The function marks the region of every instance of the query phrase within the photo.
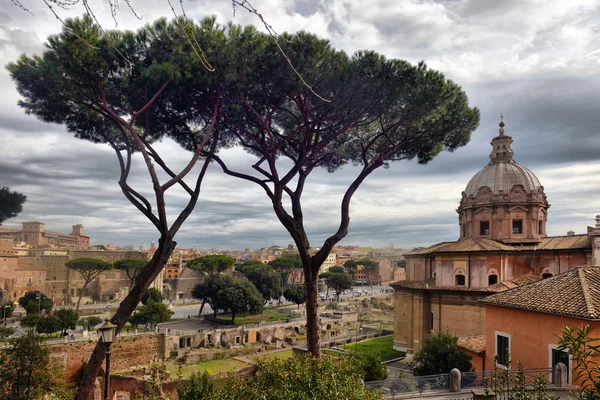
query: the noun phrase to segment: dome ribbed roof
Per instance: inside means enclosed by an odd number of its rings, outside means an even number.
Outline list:
[[[514,185],[522,185],[525,189],[527,193],[538,190],[542,185],[536,176],[527,168],[513,161],[507,161],[503,162],[495,162],[488,165],[478,172],[469,182],[465,190],[466,196],[476,195],[479,189],[485,186],[489,187],[494,194],[498,194],[502,191],[507,194]]]
[[[528,169],[513,160],[514,153],[511,148],[513,141],[512,137],[505,134],[503,116],[501,116],[499,135],[493,138],[491,142],[492,148],[490,155],[490,163],[476,174],[472,178],[464,191],[467,196],[475,196],[481,187],[489,187],[495,195],[499,194],[501,191],[506,194],[516,185],[522,185],[527,193],[537,191],[542,185],[536,176]]]

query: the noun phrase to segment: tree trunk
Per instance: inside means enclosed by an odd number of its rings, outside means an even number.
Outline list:
[[[202,301],[198,316],[201,317],[202,315],[202,313],[206,303],[206,298],[203,298]]]
[[[111,318],[111,322],[117,326],[116,334],[118,334],[126,323],[140,301],[143,294],[148,288],[152,282],[164,267],[176,246],[176,242],[168,237],[160,237],[158,248],[148,265],[138,274],[134,287],[120,304],[118,309],[114,316]],[[80,382],[76,400],[91,400],[95,381],[102,366],[108,346],[99,339],[92,354],[84,370],[82,378]]]
[[[80,304],[83,294],[89,283],[90,282],[86,282],[82,288],[79,295],[78,300],[76,307],[76,313],[78,313],[80,305]]]
[[[231,319],[232,325],[236,322],[234,322],[235,320],[235,313],[236,312],[232,311],[232,321]]]
[[[320,330],[318,310],[318,295],[317,278],[318,272],[315,274],[305,270],[305,286],[306,308],[306,319],[307,317],[306,327],[308,351],[315,357],[320,357]]]

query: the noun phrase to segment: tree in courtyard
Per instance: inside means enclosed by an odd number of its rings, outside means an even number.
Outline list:
[[[147,303],[134,312],[130,319],[131,326],[144,325],[154,327],[160,323],[168,322],[174,313],[174,312],[169,309],[167,305],[161,302],[156,302],[150,299],[149,299]]]
[[[413,372],[416,376],[441,374],[448,373],[454,368],[467,372],[473,369],[471,362],[472,357],[463,352],[458,345],[458,337],[446,332],[439,332],[425,337],[423,345],[416,354],[413,360],[412,368]]]
[[[317,294],[317,280],[320,268],[334,246],[347,235],[350,221],[350,202],[354,194],[369,175],[381,167],[388,167],[391,162],[416,158],[422,164],[427,163],[444,149],[453,150],[466,144],[479,121],[479,111],[468,107],[467,97],[460,87],[424,64],[412,65],[402,60],[389,60],[371,51],[358,52],[352,58],[342,52],[333,50],[328,42],[304,32],[291,35],[283,34],[280,42],[274,43],[258,32],[244,32],[243,40],[239,40],[235,73],[239,79],[228,82],[227,91],[230,95],[223,99],[222,124],[217,136],[227,144],[237,144],[256,157],[245,170],[235,169],[219,156],[213,157],[226,174],[255,183],[265,192],[278,219],[287,230],[295,243],[302,261],[306,291],[308,349],[316,357],[320,352]],[[309,175],[319,167],[333,172],[348,164],[355,164],[357,175],[347,188],[342,198],[339,223],[333,233],[312,254],[306,226],[302,198]],[[330,101],[314,95],[287,67],[286,60],[278,57],[279,47],[296,63],[297,71],[314,90]]]
[[[343,267],[337,266],[333,266],[328,269],[328,273],[329,272],[333,274],[334,273],[345,273],[345,271]]]
[[[318,278],[324,281],[327,288],[326,294],[325,298],[328,299],[329,289],[330,288],[328,284],[327,285],[327,280],[332,274],[328,271],[321,273],[318,276]]]
[[[130,317],[128,321],[131,326],[133,329],[137,329],[139,325],[143,325],[146,317],[138,312],[136,310]]]
[[[58,366],[54,365],[48,347],[42,345],[41,338],[31,333],[9,340],[9,345],[0,347],[0,399],[23,400],[44,399],[62,386],[57,379]]]
[[[350,259],[351,260],[347,260],[344,264],[344,268],[346,269],[353,280],[356,280],[357,263],[356,260]]]
[[[82,326],[83,329],[87,331],[91,331],[94,327],[102,323],[102,319],[100,317],[94,316],[91,316],[82,318],[78,321],[78,325]]]
[[[121,270],[126,272],[127,276],[130,280],[130,290],[134,287],[135,280],[138,274],[148,263],[146,260],[130,258],[126,258],[115,261],[114,266],[115,269]]]
[[[84,281],[83,285],[80,289],[78,299],[76,306],[75,312],[78,313],[82,297],[89,284],[102,273],[113,269],[115,267],[110,263],[99,259],[81,258],[69,261],[65,264],[68,269],[79,272]]]
[[[43,334],[52,334],[60,330],[60,322],[57,316],[52,314],[45,316],[41,316],[38,320],[36,324],[36,329],[38,333]]]
[[[378,262],[368,259],[364,259],[357,261],[357,265],[359,265],[363,267],[365,271],[366,279],[369,284],[373,284],[374,273],[375,271],[378,267]]]
[[[245,260],[242,264],[236,265],[235,270],[243,274],[246,269],[250,267],[259,266],[264,264],[262,261],[250,259],[251,260]]]
[[[229,256],[221,255],[207,255],[190,260],[186,263],[186,267],[199,272],[203,273],[205,277],[207,276],[211,277],[222,273],[232,268],[235,263],[235,259]],[[202,303],[198,315],[202,315],[203,310],[206,303],[205,298],[202,298]]]
[[[51,299],[46,296],[45,294],[38,291],[32,292],[26,292],[23,297],[19,298],[18,302],[21,307],[24,308],[28,315],[31,314],[38,314],[43,311],[50,312],[54,305]]]
[[[0,309],[0,317],[5,318],[10,318],[12,315],[16,307],[15,303],[13,301],[5,299],[2,304],[2,306]]]
[[[230,312],[232,316],[231,322],[235,324],[235,316],[240,313],[244,313],[257,314],[262,313],[265,300],[255,286],[250,281],[242,280],[235,280],[232,284],[221,290],[217,293],[214,307]]]
[[[362,372],[362,378],[363,382],[380,381],[388,379],[388,371],[386,365],[382,363],[382,360],[380,355],[376,353],[367,353],[369,354],[357,355],[350,355],[358,367]]]
[[[254,284],[264,299],[265,303],[269,300],[274,299],[279,299],[281,295],[281,283],[280,274],[268,265],[262,264],[249,267],[244,270],[244,274],[247,279]]]
[[[215,382],[207,371],[201,372],[195,372],[186,380],[177,384],[177,396],[179,400],[210,400],[215,399],[215,395],[217,388]]]
[[[163,302],[164,298],[160,290],[159,290],[155,288],[149,288],[143,295],[141,300],[142,304],[146,305],[149,301],[158,302]]]
[[[281,279],[279,300],[288,285],[297,283],[302,280],[302,262],[298,254],[287,254],[277,258],[269,262],[269,265],[279,273]],[[278,304],[280,306],[280,300]]]
[[[222,273],[232,268],[235,263],[235,259],[229,256],[221,255],[207,255],[190,260],[186,263],[186,267],[203,273],[210,276]]]
[[[31,313],[33,314],[28,314],[20,320],[20,326],[29,331],[32,332],[35,330],[39,320],[41,319],[40,315],[36,313]]]
[[[67,330],[71,329],[72,330],[76,329],[78,322],[79,318],[79,314],[74,310],[70,308],[63,308],[55,311],[53,315],[57,316],[59,323],[59,328],[62,332],[63,336],[67,334]]]
[[[282,287],[286,287],[288,282],[296,282],[302,273],[302,262],[298,254],[289,254],[277,258],[269,262],[269,265],[280,273],[287,278],[282,283]]]
[[[22,210],[22,204],[26,201],[27,197],[20,193],[14,191],[10,191],[9,187],[0,187],[0,226],[7,219],[16,217]]]
[[[207,67],[209,59],[215,65],[228,65],[230,39],[216,23],[214,18],[208,18],[197,24],[183,18],[168,22],[162,19],[137,31],[106,31],[99,27],[89,15],[83,18],[65,20],[62,33],[49,37],[44,54],[28,57],[24,56],[7,67],[23,98],[19,103],[26,112],[46,122],[66,125],[67,131],[81,139],[110,146],[115,152],[120,171],[119,186],[125,197],[152,223],[159,233],[158,247],[148,265],[138,272],[134,285],[111,319],[120,331],[140,301],[141,297],[163,268],[176,246],[175,236],[196,205],[202,182],[210,161],[210,156],[204,157],[198,168],[194,168],[202,157],[202,151],[213,152],[218,143],[212,137],[219,111],[221,84],[227,71]],[[153,144],[161,138],[174,138],[193,154],[181,172],[171,169]],[[99,340],[85,368],[77,396],[83,400],[89,398],[108,346]],[[137,161],[143,162],[151,180],[152,198],[142,195],[147,190],[135,188],[128,178]],[[169,189],[179,187],[187,197],[181,209],[171,208],[167,219],[167,205],[170,198],[181,204],[181,192],[171,198]],[[197,43],[207,50],[199,58]],[[210,115],[206,120],[205,108],[211,108]],[[139,159],[132,156],[139,152]]]
[[[343,273],[331,273],[326,279],[327,284],[328,288],[332,288],[336,295],[336,300],[339,301],[340,294],[344,291],[352,288],[353,281],[347,274]]]
[[[5,326],[0,326],[0,339],[4,340],[6,339],[15,333],[15,329],[13,327]]]
[[[216,316],[218,306],[217,301],[217,297],[220,292],[226,288],[231,286],[234,282],[233,278],[227,275],[221,274],[207,276],[201,284],[195,286],[192,292],[192,296],[197,299],[201,299],[203,303],[206,303],[210,305],[213,311],[214,316]]]
[[[293,303],[298,305],[298,307],[305,302],[305,294],[303,285],[299,285],[290,285],[284,290],[283,295],[287,301],[293,302]]]

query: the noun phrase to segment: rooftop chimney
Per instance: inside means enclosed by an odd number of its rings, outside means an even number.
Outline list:
[[[567,232],[567,236],[574,236],[575,234],[575,232],[571,230],[570,230]]]

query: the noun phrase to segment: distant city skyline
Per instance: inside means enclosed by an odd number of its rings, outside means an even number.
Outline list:
[[[583,234],[600,210],[599,154],[600,100],[600,29],[596,28],[600,1],[558,1],[554,2],[469,0],[451,2],[374,0],[367,5],[359,1],[259,0],[252,2],[278,32],[306,30],[329,39],[334,47],[351,53],[359,49],[373,49],[390,58],[402,58],[414,63],[422,60],[464,87],[471,105],[481,108],[481,124],[468,145],[452,153],[443,153],[426,166],[412,161],[392,164],[388,170],[377,171],[360,187],[351,204],[350,234],[339,245],[416,247],[459,238],[458,216],[455,211],[469,179],[489,162],[490,141],[497,133],[501,113],[505,113],[506,133],[514,138],[515,160],[530,169],[540,179],[549,200],[547,235],[561,235],[570,230]],[[43,220],[52,231],[70,231],[70,225],[81,223],[93,244],[140,244],[158,236],[152,225],[124,198],[118,187],[118,169],[114,153],[108,147],[74,139],[62,126],[45,124],[26,114],[16,105],[19,97],[6,69],[0,69],[0,81],[5,93],[0,99],[0,133],[4,151],[0,161],[0,184],[29,196],[20,216],[6,221],[3,227],[16,228],[25,220]],[[227,177],[211,165],[196,210],[175,238],[179,247],[238,249],[293,243],[273,213],[268,199],[256,186]],[[41,54],[47,35],[60,32],[61,24],[40,2],[32,15],[10,5],[0,12],[0,60],[3,65],[18,58],[21,53]],[[312,246],[317,247],[337,228],[342,190],[356,174],[356,169],[348,165],[334,175],[320,169],[311,176],[304,196],[306,224]],[[254,24],[262,30],[259,20],[239,11],[234,19],[230,2],[201,0],[186,3],[187,16],[198,19],[214,14],[220,23]],[[131,1],[143,14],[140,22],[122,6],[117,17],[120,29],[135,29],[160,17],[173,17],[167,3],[162,0]],[[158,145],[165,158],[181,168],[183,151],[167,139]],[[236,148],[223,151],[223,155],[233,166],[244,165],[253,157]],[[132,183],[146,195],[150,182],[143,168],[132,170]],[[115,28],[107,6],[100,1],[95,12],[106,28]],[[81,7],[59,12],[62,17],[82,15]],[[170,200],[177,204],[176,192]]]

